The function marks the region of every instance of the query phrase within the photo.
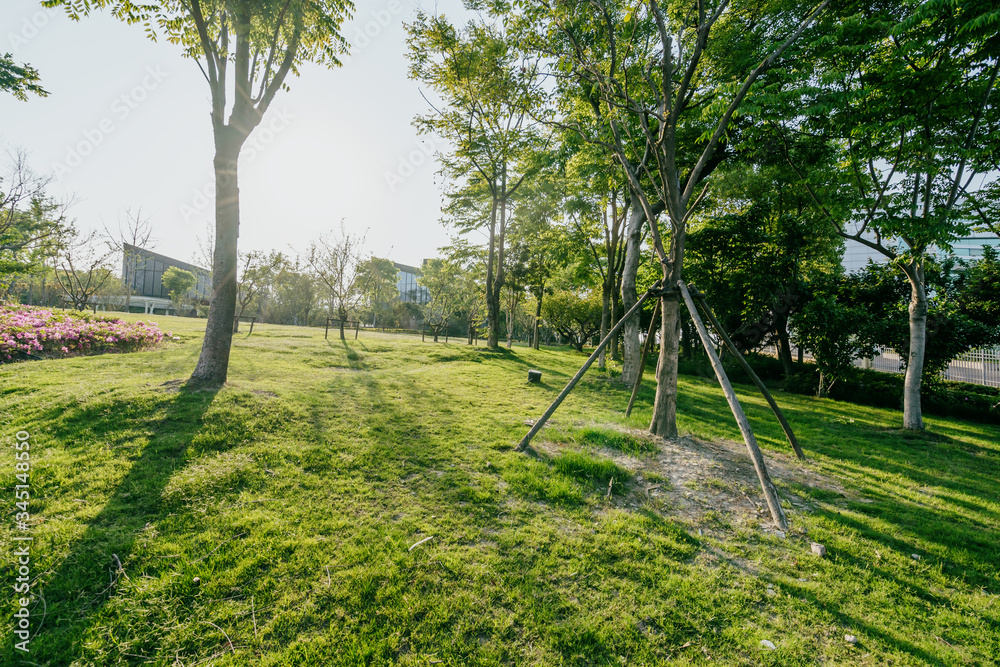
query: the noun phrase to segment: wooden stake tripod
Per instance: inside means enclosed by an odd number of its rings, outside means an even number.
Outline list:
[[[778,528],[784,531],[789,528],[775,488],[767,470],[762,453],[715,349],[690,293],[682,281],[678,281],[677,286],[690,313],[717,377],[742,434],[765,496],[772,517]],[[589,358],[516,447],[515,451],[523,451],[534,437],[576,385],[612,338],[629,318],[637,311],[649,296],[663,297],[666,292],[660,289],[658,280],[617,323],[595,349]],[[798,443],[779,408],[769,393],[724,332],[702,295],[698,293],[699,298],[721,338],[768,400],[798,456],[804,458]],[[627,414],[631,411],[641,381],[643,369],[655,330],[657,306],[645,343],[639,372],[629,403]]]

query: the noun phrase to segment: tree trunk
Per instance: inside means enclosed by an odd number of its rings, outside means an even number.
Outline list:
[[[644,211],[636,196],[632,195],[631,212],[627,228],[626,247],[621,290],[623,308],[627,313],[637,301],[636,276],[641,257],[642,226],[645,219]],[[633,386],[638,375],[641,352],[639,339],[640,319],[638,312],[623,325],[623,344],[622,381],[626,386]]]
[[[345,327],[346,311],[342,309],[338,310],[339,320],[339,329],[340,337],[342,341],[346,341],[345,332]]]
[[[191,381],[221,386],[226,382],[237,296],[237,247],[239,228],[239,192],[237,178],[237,164],[240,148],[245,137],[231,128],[217,128],[214,166],[216,185],[216,242],[213,263],[213,276],[212,293],[202,350]]]
[[[617,296],[620,289],[620,281],[617,281],[610,291],[609,330],[613,328],[617,322],[616,315]],[[620,348],[619,343],[620,333],[615,335],[609,343],[610,354],[611,360],[620,361]]]
[[[610,293],[611,287],[606,279],[602,287],[602,311],[600,335],[600,339],[604,340],[609,330],[610,310]],[[598,361],[598,370],[602,371],[606,370],[606,347],[599,356]]]
[[[663,281],[662,288],[672,290],[673,294],[662,298],[661,307],[661,343],[656,377],[657,387],[649,432],[664,438],[677,438],[676,411],[679,343],[681,319],[680,297],[677,288],[678,281],[682,280],[682,272],[686,232],[685,227],[679,229],[675,228],[670,236],[669,259],[663,266]],[[675,212],[670,217],[679,221],[684,217]]]
[[[533,328],[533,339],[532,346],[534,350],[539,350],[539,327],[541,316],[542,299],[544,294],[544,286],[541,286],[536,296],[536,310]]]
[[[922,418],[921,395],[921,383],[925,357],[928,304],[923,277],[923,267],[919,260],[912,260],[904,270],[911,283],[911,298],[909,306],[909,351],[904,380],[904,428],[914,430],[922,430],[924,426]]]
[[[661,298],[661,342],[656,374],[657,386],[651,423],[649,429],[652,434],[665,438],[675,438],[678,434],[676,423],[676,409],[678,366],[678,351],[680,324],[679,299],[675,296]]]
[[[786,312],[776,313],[776,319],[775,323],[778,340],[778,355],[782,365],[785,378],[789,377],[794,373],[794,369],[788,332],[788,317]]]
[[[487,308],[487,346],[493,350],[498,346],[499,326],[499,294],[495,289],[496,255],[497,217],[498,201],[494,198],[492,203],[487,261],[486,296]]]
[[[513,308],[507,312],[506,320],[507,319],[506,325],[507,335],[507,339],[506,346],[508,349],[512,348],[513,336],[514,323],[513,314]]]
[[[505,283],[505,271],[504,267],[505,255],[505,238],[507,205],[505,192],[506,188],[506,178],[504,174],[501,186],[501,196],[498,203],[499,209],[499,223],[496,241],[496,269],[492,295],[493,303],[491,304],[494,316],[491,326],[489,346],[495,349],[499,347],[500,322],[499,317],[501,310],[500,302],[503,287]]]

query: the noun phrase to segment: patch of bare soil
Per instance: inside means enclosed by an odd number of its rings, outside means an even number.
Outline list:
[[[634,475],[635,483],[626,495],[609,498],[606,506],[622,508],[650,507],[686,524],[705,535],[743,526],[775,531],[754,467],[744,443],[729,441],[706,442],[692,437],[665,440],[635,429],[620,429],[651,444],[654,451],[634,457],[612,449],[598,449],[596,453],[611,460]],[[813,503],[790,488],[795,485],[822,488],[844,494],[844,488],[836,481],[816,471],[808,461],[799,461],[791,454],[768,451],[763,453],[769,474],[775,483],[793,529],[795,513],[811,510]],[[542,441],[534,445],[536,450],[550,456],[557,455],[567,448],[576,448],[574,444]]]

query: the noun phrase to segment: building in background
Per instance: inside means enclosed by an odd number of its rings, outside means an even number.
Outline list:
[[[132,292],[131,305],[144,308],[144,312],[152,313],[154,309],[167,311],[171,307],[169,294],[162,283],[162,275],[169,267],[175,267],[192,273],[196,278],[196,282],[187,295],[197,301],[207,302],[211,295],[212,273],[206,269],[141,248],[126,244],[123,253],[122,277]]]
[[[975,261],[983,257],[983,246],[990,245],[1000,251],[1000,238],[991,233],[970,233],[969,235],[956,240],[953,245],[950,254],[956,258],[966,262]],[[843,265],[847,272],[853,272],[864,268],[867,264],[869,259],[876,263],[886,261],[885,256],[878,252],[852,240],[846,240],[843,258]],[[934,254],[943,255],[939,250]]]
[[[428,303],[431,299],[428,290],[424,287],[419,285],[417,281],[422,272],[419,268],[398,263],[393,261],[394,267],[398,270],[399,274],[397,283],[397,287],[399,292],[399,301],[406,303],[415,303],[421,305]]]

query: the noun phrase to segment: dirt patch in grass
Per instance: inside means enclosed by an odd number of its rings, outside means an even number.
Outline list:
[[[775,530],[754,467],[744,444],[731,441],[710,442],[687,436],[669,440],[658,438],[638,429],[618,429],[629,441],[643,443],[641,455],[633,455],[616,448],[589,446],[587,438],[575,443],[540,441],[533,445],[536,450],[556,460],[581,447],[627,471],[632,477],[628,492],[608,498],[608,507],[631,509],[652,508],[701,532],[710,534],[742,527],[759,527],[766,531]],[[817,488],[841,495],[845,493],[840,483],[816,471],[809,461],[801,462],[789,455],[770,451],[764,455],[768,471],[779,490],[779,496],[792,524],[796,512],[811,510],[812,502],[794,489],[803,487]]]

